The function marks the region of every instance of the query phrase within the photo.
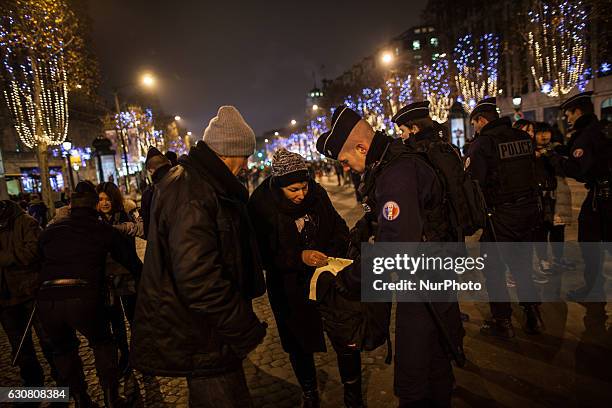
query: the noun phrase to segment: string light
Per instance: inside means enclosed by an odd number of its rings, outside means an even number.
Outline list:
[[[454,100],[451,96],[450,82],[448,76],[449,62],[445,55],[441,55],[435,62],[430,65],[424,65],[419,67],[417,78],[419,82],[421,91],[423,95],[430,103],[430,115],[432,119],[440,123],[446,122],[448,118],[450,110]]]
[[[462,105],[468,114],[475,106],[477,101],[489,97],[496,96],[498,88],[499,37],[492,33],[488,33],[481,36],[476,42],[471,34],[466,35],[459,40],[454,50],[454,62],[457,68],[457,73],[455,80]]]
[[[572,89],[578,86],[584,87],[586,40],[585,36],[587,15],[585,7],[581,1],[564,1],[557,3],[540,1],[534,9],[528,13],[529,20],[528,45],[534,62],[531,68],[531,72],[537,86],[541,92],[551,97],[556,97],[568,94]]]

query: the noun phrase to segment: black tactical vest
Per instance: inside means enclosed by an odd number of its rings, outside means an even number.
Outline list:
[[[537,195],[537,186],[535,170],[535,155],[532,140],[526,132],[511,127],[508,118],[502,118],[490,123],[485,127],[479,137],[491,138],[491,151],[487,152],[490,156],[491,161],[487,163],[488,173],[483,192],[488,205],[493,206],[504,203],[511,203],[521,198]]]

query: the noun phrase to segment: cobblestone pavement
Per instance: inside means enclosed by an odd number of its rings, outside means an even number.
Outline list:
[[[504,341],[479,336],[478,329],[488,312],[487,304],[462,304],[462,310],[470,315],[470,321],[465,324],[466,331],[465,348],[470,361],[465,369],[455,369],[457,387],[452,405],[459,407],[516,407],[612,406],[612,333],[602,320],[585,318],[585,309],[578,304],[548,303],[543,306],[547,329],[545,335],[529,336],[518,330],[516,340]],[[266,295],[253,303],[258,316],[269,324],[268,334],[263,343],[249,356],[244,365],[250,390],[256,407],[296,407],[300,405],[301,392],[291,369],[289,361],[280,344],[275,323]],[[188,398],[185,380],[179,378],[145,377],[138,373],[122,382],[122,393],[132,398],[131,407],[186,407]],[[386,350],[383,346],[378,350],[363,354],[363,381],[369,407],[392,407],[397,405],[392,389],[393,368],[384,364]],[[334,353],[328,343],[328,352],[315,355],[323,407],[342,407],[342,390]],[[335,178],[323,180],[336,207],[351,226],[360,215],[361,209],[356,206],[352,187],[336,187]],[[17,369],[10,367],[10,348],[3,332],[0,336],[0,386],[16,386],[20,383]],[[95,374],[93,355],[83,339],[81,352],[92,397],[101,403],[102,397]],[[576,184],[573,188],[575,197],[574,208],[578,209],[583,193]],[[48,367],[39,351],[39,357],[45,368],[47,379],[51,384]],[[568,233],[568,239],[576,239],[575,225]],[[139,245],[140,253],[145,252],[142,241]],[[517,306],[515,316],[521,316]],[[612,312],[608,305],[608,315]]]

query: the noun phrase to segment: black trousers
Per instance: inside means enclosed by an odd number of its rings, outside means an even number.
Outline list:
[[[11,347],[13,357],[17,351],[22,336],[25,330],[34,305],[34,300],[16,305],[10,306],[0,308],[0,323],[7,336]],[[31,330],[25,338],[17,363],[20,369],[20,374],[24,386],[44,386],[44,373],[36,355],[32,338]],[[56,379],[57,375],[53,361],[53,357],[51,347],[40,322],[39,315],[34,315],[33,326],[39,339],[40,344],[43,354],[51,366],[51,373],[53,378]]]
[[[87,340],[94,353],[96,370],[102,388],[115,386],[118,382],[117,363],[117,350],[110,329],[110,324],[104,305],[97,299],[74,298],[61,300],[39,300],[40,317],[45,331],[49,337],[53,352],[54,361],[58,372],[60,385],[70,387],[71,393],[83,393],[87,391],[87,386],[79,353],[79,341],[76,335],[77,331],[83,335]]]
[[[563,257],[563,245],[558,243],[564,243],[565,231],[565,225],[554,225],[545,221],[534,233],[534,240],[536,243],[536,254],[540,260],[547,259],[548,257],[548,243],[554,243],[552,246],[552,253],[554,258],[558,260]]]
[[[243,368],[211,377],[188,377],[187,380],[189,392],[189,408],[251,408],[253,405],[247,385]]]
[[[303,391],[309,391],[317,389],[316,370],[313,353],[303,352],[298,351],[290,353],[289,358],[294,372]],[[336,351],[339,373],[343,384],[350,383],[355,383],[361,379],[361,353],[358,351]]]
[[[500,205],[496,207],[494,213],[490,219],[490,224],[483,232],[481,249],[485,251],[490,258],[484,271],[486,287],[491,300],[490,305],[491,314],[495,318],[510,318],[512,314],[510,301],[496,301],[496,299],[509,299],[508,289],[506,285],[505,272],[507,266],[516,282],[517,293],[521,306],[527,306],[540,303],[533,301],[539,298],[538,292],[532,279],[533,265],[533,247],[528,244],[524,244],[525,253],[518,254],[512,253],[510,248],[506,247],[502,249],[493,243],[498,242],[513,242],[532,243],[534,239],[534,232],[540,224],[540,213],[537,202],[530,201],[522,204]]]
[[[578,219],[578,241],[586,244],[581,246],[581,250],[585,267],[584,271],[585,289],[595,297],[602,298],[604,291],[604,278],[602,272],[604,256],[602,245],[593,244],[602,241],[612,241],[612,200],[605,201],[595,199],[593,190],[589,190],[581,209]]]
[[[127,359],[129,355],[129,348],[127,336],[127,331],[125,323],[125,317],[131,323],[133,319],[135,308],[135,301],[136,295],[115,296],[115,301],[112,305],[108,306],[107,311],[111,324],[112,333],[116,343],[121,353],[122,359]]]
[[[447,348],[431,314],[424,303],[402,302],[397,304],[396,321],[395,355],[394,374],[394,391],[400,402],[400,407],[417,406],[423,406],[450,407],[454,377]],[[451,338],[458,344],[462,341],[463,331],[458,304],[454,303],[432,303]]]

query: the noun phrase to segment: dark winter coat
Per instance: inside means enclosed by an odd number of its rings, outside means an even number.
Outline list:
[[[79,279],[87,281],[88,285],[83,288],[53,289],[39,291],[39,298],[50,299],[62,299],[76,297],[102,297],[105,293],[105,272],[107,255],[109,254],[135,276],[140,275],[142,265],[134,259],[128,248],[124,245],[120,232],[111,226],[100,221],[96,209],[83,207],[76,207],[71,209],[70,215],[52,224],[45,229],[40,236],[39,243],[42,264],[40,276],[40,282],[59,279]]]
[[[37,287],[37,281],[39,269],[38,240],[41,230],[37,221],[22,210],[19,205],[11,201],[0,201],[0,307],[20,304],[33,298]]]
[[[136,310],[132,330],[131,360],[134,367],[147,374],[167,376],[197,376],[214,375],[241,368],[243,358],[262,341],[266,331],[252,310],[251,299],[265,293],[265,285],[254,234],[251,229],[246,208],[248,193],[213,151],[203,142],[199,142],[163,179],[156,187],[153,200],[144,269],[138,291]]]
[[[141,199],[141,203],[140,214],[142,218],[144,231],[144,239],[147,239],[149,227],[150,220],[151,214],[150,216],[153,194],[156,186],[171,169],[171,165],[165,165],[158,169],[153,173],[152,177],[153,184],[149,186],[143,191]]]
[[[326,350],[321,319],[315,305],[307,299],[310,281],[315,268],[305,265],[301,258],[302,251],[308,249],[317,250],[331,257],[346,257],[349,230],[345,222],[334,208],[325,190],[311,179],[308,193],[301,206],[292,205],[284,196],[281,190],[271,184],[271,178],[266,178],[254,192],[249,202],[249,213],[254,224],[264,265],[269,298],[274,313],[283,347],[286,352],[299,351],[314,352]],[[302,235],[298,231],[295,220],[307,214],[313,220],[308,228],[304,227]],[[309,237],[303,236],[306,231]]]
[[[47,224],[47,212],[48,210],[45,204],[40,199],[36,199],[31,201],[28,207],[28,214],[35,218],[39,225],[44,228]]]

